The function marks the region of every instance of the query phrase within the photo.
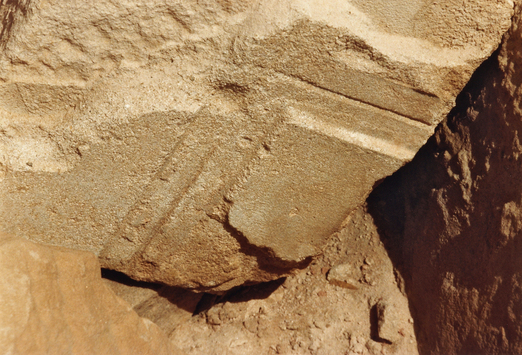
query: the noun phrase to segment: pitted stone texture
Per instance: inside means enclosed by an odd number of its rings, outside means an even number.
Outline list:
[[[54,0],[46,1],[36,0],[3,1],[0,11],[2,22],[0,36],[0,45],[3,49],[0,76],[16,82],[39,83],[60,85],[83,84],[97,79],[118,68],[125,67],[138,67],[152,60],[169,60],[173,52],[192,42],[200,41],[206,38],[217,37],[225,32],[224,20],[231,17],[249,3],[244,1],[229,5],[226,1],[185,1],[165,2],[153,0],[124,1],[96,0],[95,4],[77,0],[65,2]]]
[[[505,2],[417,1],[404,5],[378,1],[187,1],[166,4],[150,0],[119,2],[99,1],[95,7],[79,2],[34,1],[1,4],[2,30],[0,121],[1,229],[33,239],[96,252],[103,266],[121,271],[137,279],[220,292],[241,284],[271,280],[306,264],[312,256],[319,254],[328,238],[352,210],[362,203],[374,184],[411,159],[452,105],[455,97],[476,67],[497,47],[503,32],[509,27],[513,3]]]
[[[0,330],[0,353],[5,354],[127,354],[135,353],[146,354],[173,354],[168,339],[160,329],[150,321],[139,317],[126,302],[115,295],[101,280],[99,263],[92,253],[42,245],[21,239],[0,235]]]

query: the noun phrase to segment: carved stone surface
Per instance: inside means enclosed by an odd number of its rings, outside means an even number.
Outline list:
[[[99,256],[103,267],[115,269],[137,279],[218,292],[245,283],[269,280],[306,263],[311,256],[319,254],[325,242],[353,209],[360,205],[375,184],[411,159],[446,113],[475,68],[493,52],[510,23],[513,3],[445,0],[440,2],[416,1],[404,5],[382,1],[187,1],[169,4],[142,0],[123,2],[98,1],[95,7],[80,1],[14,1],[0,7],[4,22],[0,38],[1,47],[0,149],[1,184],[0,229],[31,239],[93,251]]]

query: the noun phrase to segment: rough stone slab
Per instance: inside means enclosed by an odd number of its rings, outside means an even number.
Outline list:
[[[0,5],[2,24],[0,67],[0,229],[34,240],[96,252],[103,267],[118,270],[138,279],[220,293],[237,285],[275,279],[320,253],[327,238],[364,199],[375,184],[411,159],[452,106],[455,98],[476,67],[493,52],[510,22],[513,4],[508,1],[498,2],[416,1],[407,5],[379,1],[304,1],[300,0],[235,2],[188,1],[166,4],[150,0],[114,3],[104,0],[91,7],[80,1],[63,2],[34,0]]]

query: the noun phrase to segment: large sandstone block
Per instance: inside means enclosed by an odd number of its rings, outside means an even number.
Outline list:
[[[141,318],[132,310],[128,304],[114,294],[102,281],[99,264],[95,256],[91,253],[50,246],[45,246],[21,239],[0,235],[0,330],[0,353],[5,354],[127,354],[135,353],[146,354],[172,354],[173,350],[165,334],[151,321]]]
[[[11,2],[1,7],[4,21],[0,42],[4,48],[0,60],[3,64],[0,109],[0,162],[3,172],[1,191],[0,228],[35,240],[93,251],[99,256],[102,266],[124,272],[133,278],[204,290],[222,291],[244,283],[273,279],[319,254],[328,236],[338,229],[351,210],[360,205],[377,182],[411,160],[453,104],[454,99],[475,68],[493,52],[510,23],[513,5],[510,1],[478,2],[448,0],[436,3],[419,1],[403,5],[381,1],[259,1],[245,2],[191,1],[169,4],[145,0],[113,3],[99,0],[94,7],[81,2]]]

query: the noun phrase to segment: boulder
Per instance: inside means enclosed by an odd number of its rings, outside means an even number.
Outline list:
[[[40,245],[26,240],[0,235],[0,338],[0,354],[128,354],[132,353],[149,354],[173,354],[174,350],[164,333],[152,322],[137,315],[125,301],[115,295],[102,281],[99,264],[94,254],[57,247]]]
[[[312,256],[320,254],[329,236],[338,229],[347,215],[363,202],[374,185],[412,159],[454,103],[455,98],[477,66],[495,50],[509,25],[514,5],[509,1],[483,2],[446,0],[435,3],[419,0],[403,5],[380,0],[324,1],[185,1],[168,4],[151,0],[90,2],[11,1],[1,6],[0,113],[0,229],[33,240],[91,251],[97,254],[103,267],[121,271],[136,279],[220,293],[238,285],[271,280],[307,264]]]

